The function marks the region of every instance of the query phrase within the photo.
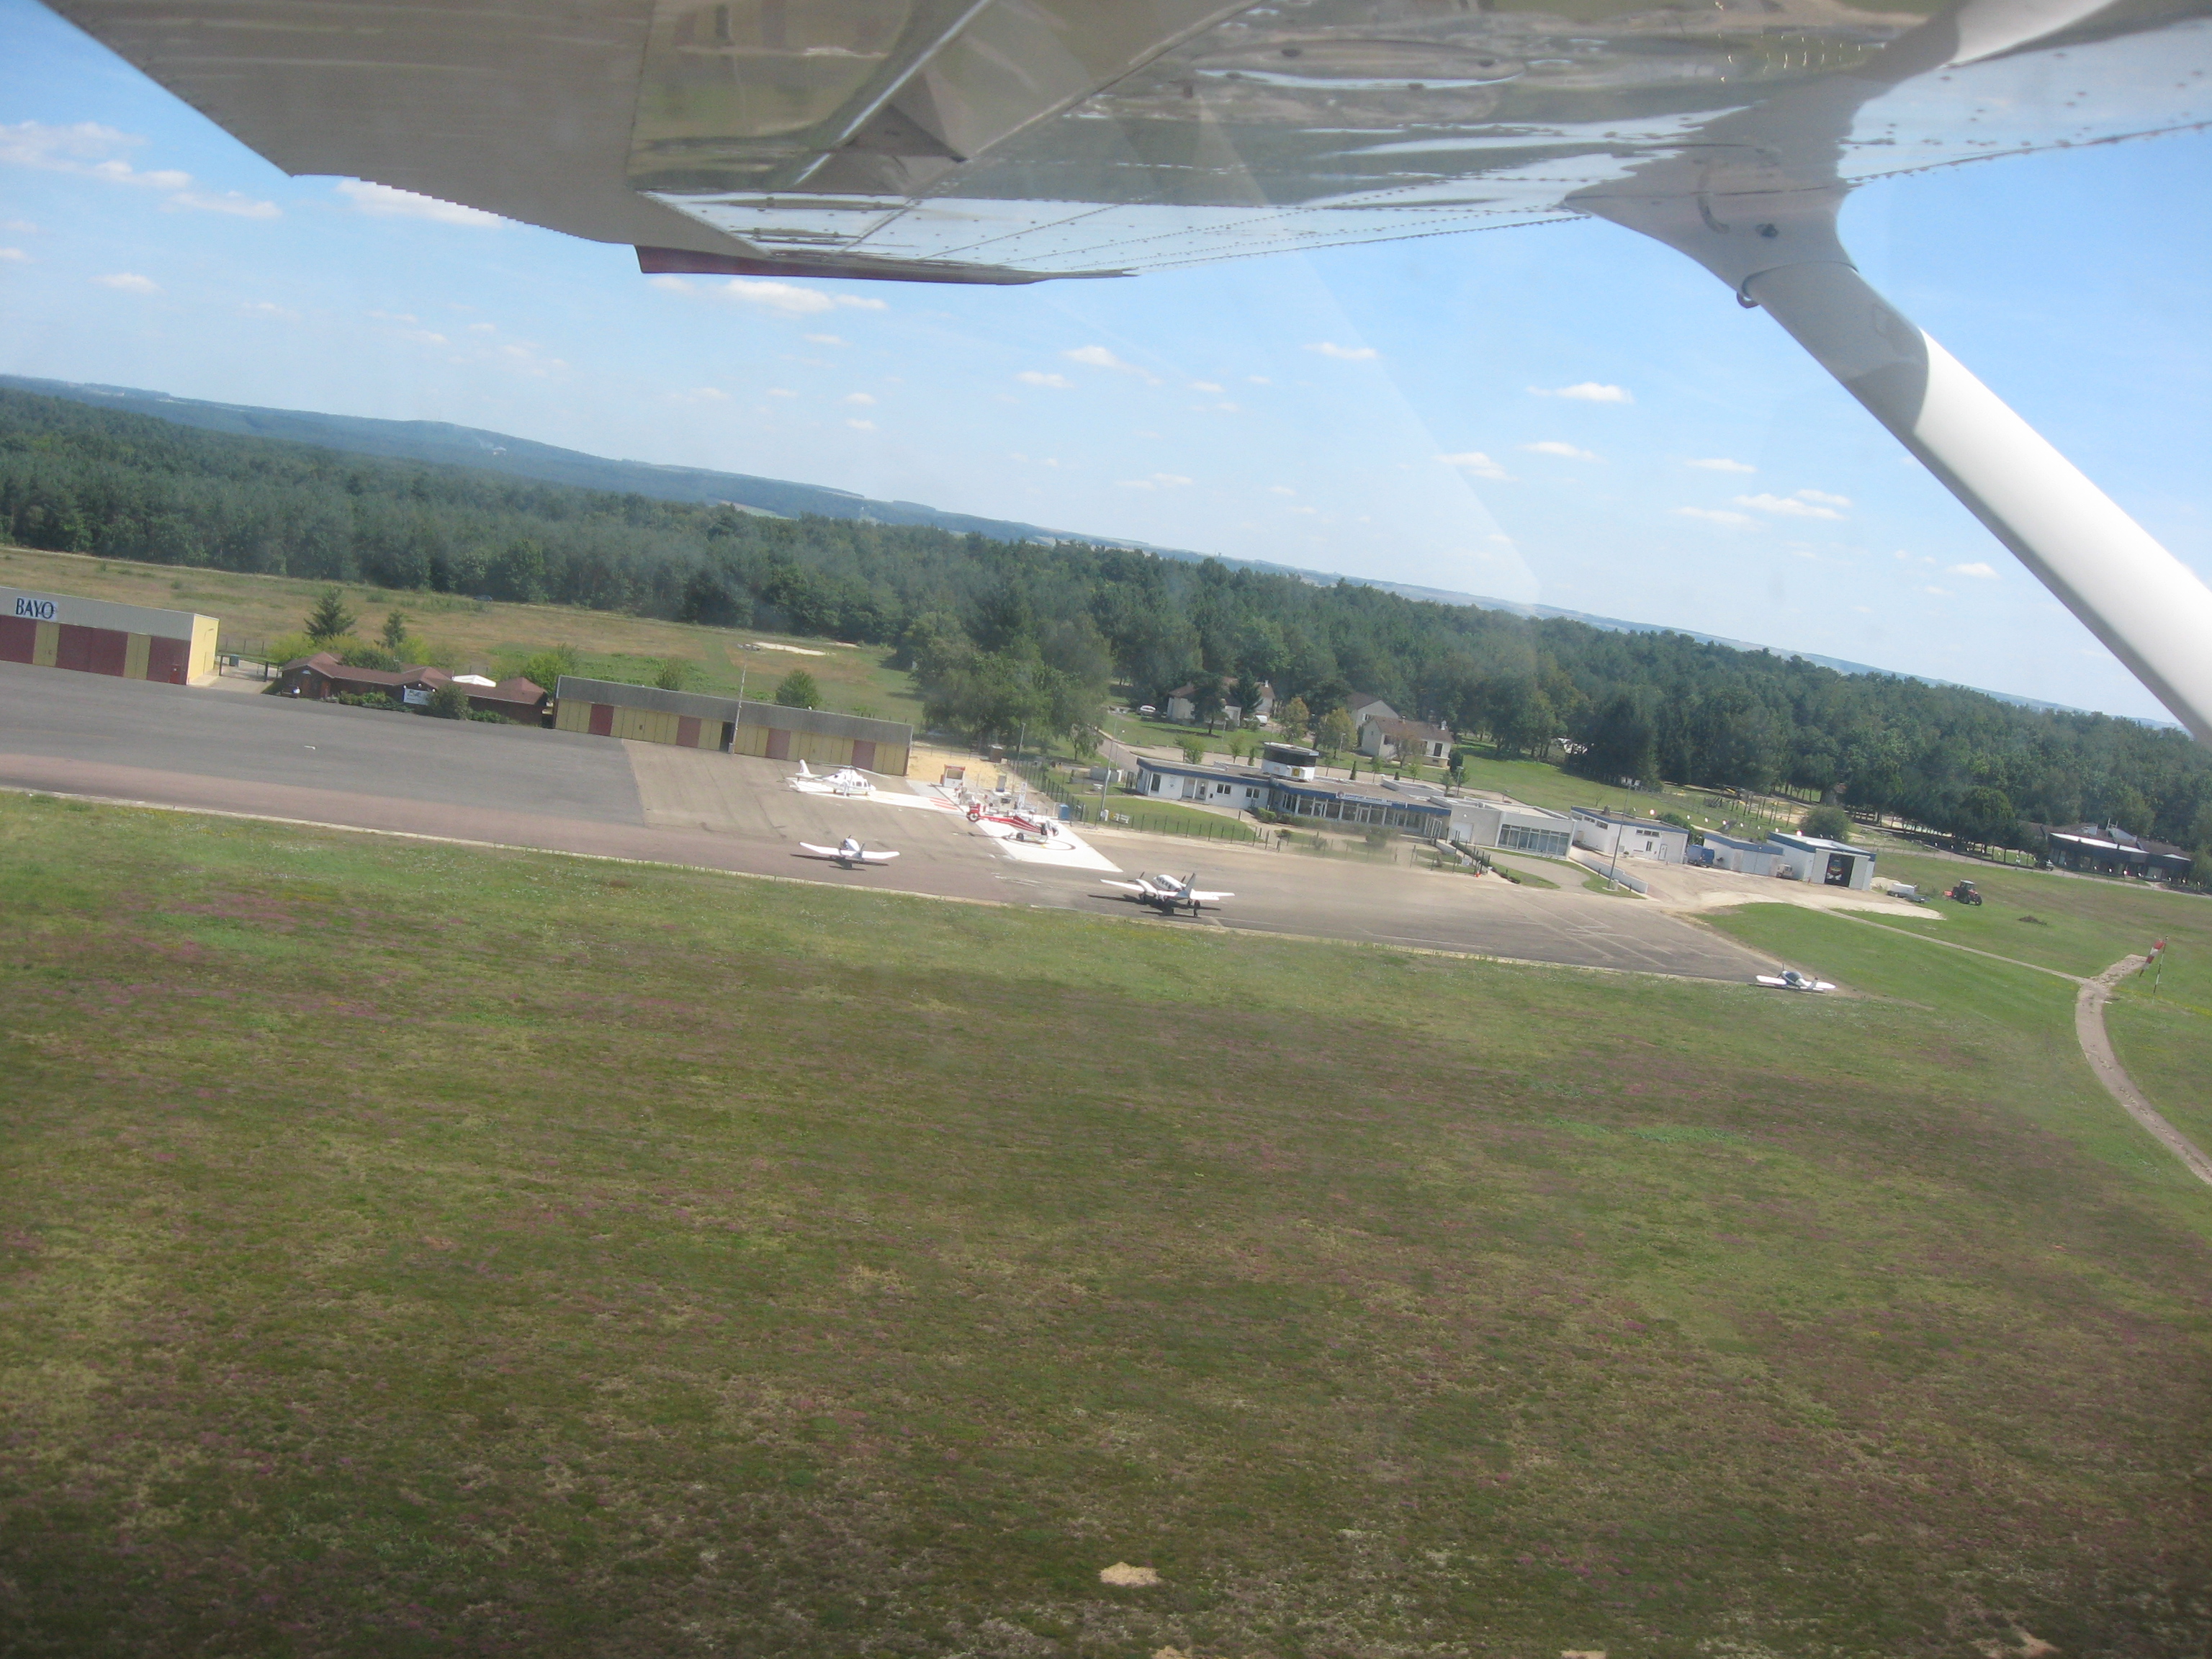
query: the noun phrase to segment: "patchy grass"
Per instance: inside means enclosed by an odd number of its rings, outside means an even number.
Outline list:
[[[2146,987],[2130,987],[2106,1009],[2106,1028],[2117,1055],[2134,1082],[2170,1121],[2201,1148],[2212,1150],[2212,1008],[2177,1003],[2167,994],[2152,1000]]]
[[[6,993],[0,1610],[14,1650],[31,1653],[1140,1656],[1689,1655],[1980,1656],[2031,1634],[2066,1653],[2159,1659],[2212,1638],[2202,1486],[2212,1202],[2160,1160],[2130,1156],[2067,1042],[2062,983],[1800,911],[1741,913],[1874,996],[1808,1000],[1736,988],[1491,964],[155,813],[0,798],[12,928]],[[1115,1562],[1155,1569],[1157,1586],[1102,1583]]]

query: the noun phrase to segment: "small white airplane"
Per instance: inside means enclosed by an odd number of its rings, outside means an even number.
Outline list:
[[[797,774],[787,780],[790,787],[803,793],[848,797],[865,797],[872,795],[875,787],[871,780],[856,768],[848,765],[824,775],[813,774],[805,761],[801,759]]]
[[[1785,969],[1780,976],[1763,975],[1755,976],[1755,982],[1763,987],[1802,992],[1829,992],[1837,988],[1832,982],[1818,980],[1802,974],[1793,969]]]
[[[1102,884],[1123,890],[1133,901],[1153,908],[1170,916],[1184,908],[1195,916],[1202,904],[1214,904],[1235,896],[1232,892],[1196,890],[1194,873],[1179,880],[1169,875],[1150,876],[1140,873],[1134,882],[1105,881]]]
[[[887,864],[900,856],[896,851],[866,851],[859,838],[846,837],[835,848],[802,842],[803,855],[834,862],[844,869]]]

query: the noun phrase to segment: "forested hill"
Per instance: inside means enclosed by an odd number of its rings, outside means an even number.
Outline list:
[[[2013,837],[2020,820],[2106,819],[2192,848],[2212,842],[2212,763],[2183,734],[2102,716],[2020,708],[1978,692],[1879,675],[1845,675],[1814,664],[1662,633],[1619,633],[1571,621],[1415,600],[1384,591],[1081,544],[1049,547],[934,528],[821,517],[767,518],[725,507],[536,483],[468,468],[356,456],[300,444],[216,433],[0,388],[0,531],[23,544],[124,558],[582,605],[896,645],[916,668],[933,720],[975,731],[1083,720],[1117,676],[1147,699],[1187,680],[1265,679],[1319,715],[1359,691],[1530,755],[1569,741],[1595,775],[1753,786],[1788,781],[1983,840]]]

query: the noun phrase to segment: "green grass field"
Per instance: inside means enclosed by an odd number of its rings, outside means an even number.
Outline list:
[[[28,1655],[830,1655],[1361,1659],[2003,1655],[2171,1659],[2212,1642],[2205,1483],[2212,1199],[2111,1108],[2071,1047],[2063,981],[1782,906],[1731,919],[1865,994],[1812,1000],[1728,986],[1545,969],[0,796],[10,902],[0,1358],[0,1650]],[[1155,1568],[1156,1587],[1103,1584],[1112,1563]],[[2202,1048],[2156,1087],[2203,1087]]]
[[[743,683],[745,696],[769,699],[776,681],[798,666],[815,676],[830,708],[920,724],[920,703],[905,673],[888,666],[888,650],[746,629],[717,629],[577,607],[477,601],[465,596],[381,589],[357,583],[341,589],[364,635],[374,637],[387,611],[398,608],[410,617],[417,635],[476,672],[495,672],[530,653],[565,643],[580,653],[582,674],[648,684],[660,664],[673,656],[691,665],[694,690],[734,696]],[[297,631],[327,584],[288,577],[140,563],[0,545],[0,583],[159,608],[192,610],[218,617],[223,650],[256,654],[265,642]],[[743,649],[747,643],[763,641],[822,652],[818,656]]]

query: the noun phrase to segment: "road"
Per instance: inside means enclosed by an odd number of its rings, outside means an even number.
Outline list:
[[[1573,890],[1542,891],[1451,873],[1370,866],[1353,860],[1097,830],[1092,843],[1125,871],[1199,868],[1206,884],[1236,892],[1232,902],[1194,921],[1145,914],[1085,873],[1013,861],[954,813],[801,795],[783,787],[784,764],[516,726],[442,721],[390,713],[0,664],[0,786],[479,842],[642,860],[1127,917],[1152,926],[1220,927],[1583,966],[1741,981],[1777,965],[1711,930],[1639,901]],[[832,842],[849,833],[901,851],[895,866],[848,873],[794,856],[798,841]]]

